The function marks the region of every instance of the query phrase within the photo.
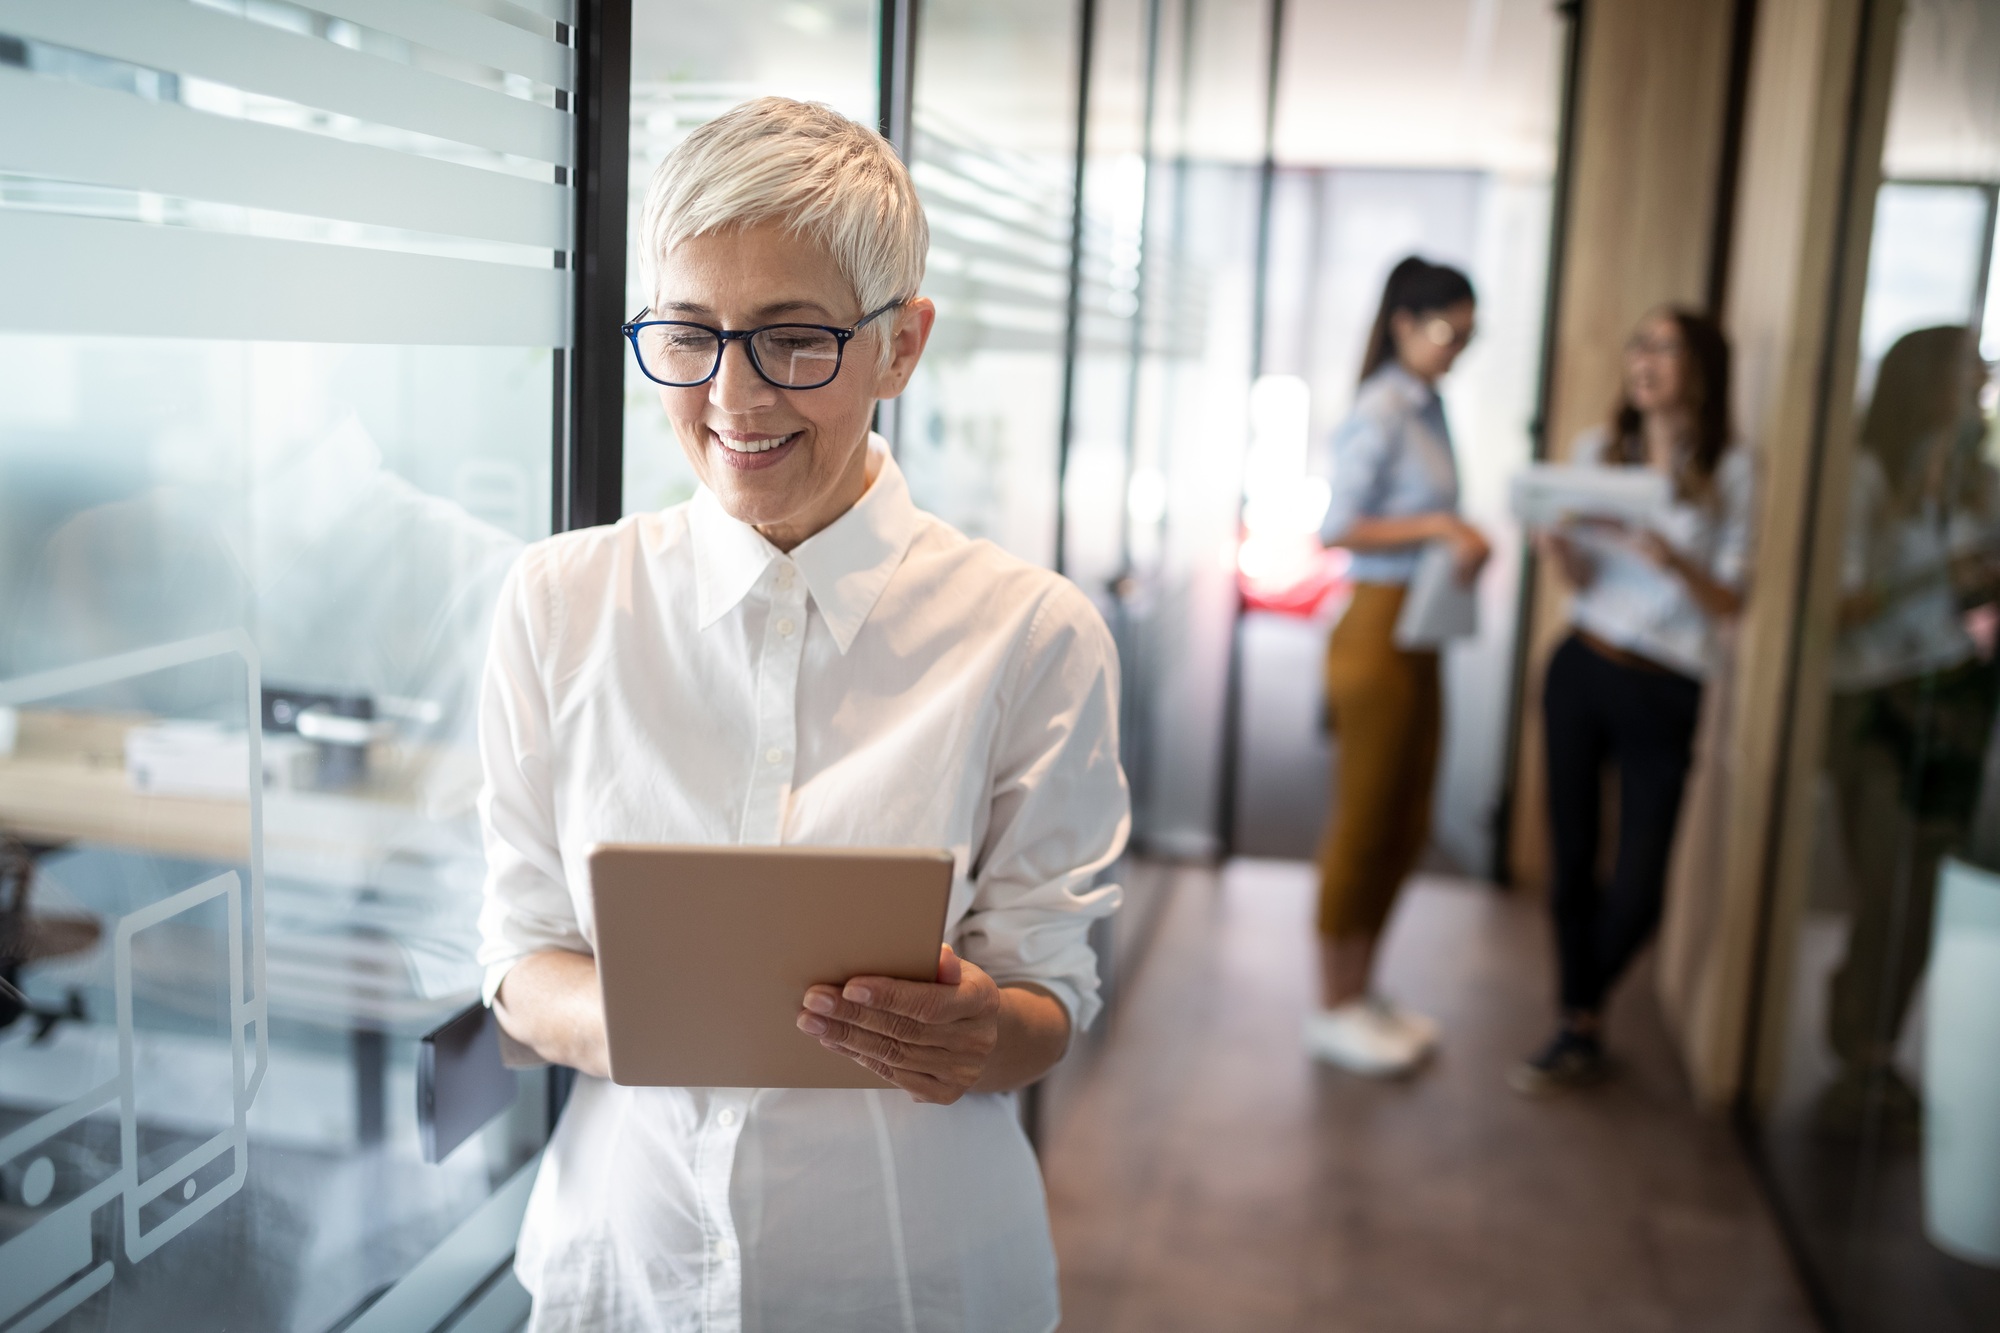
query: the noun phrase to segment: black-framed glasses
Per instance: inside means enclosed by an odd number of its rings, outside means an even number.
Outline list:
[[[620,328],[632,346],[642,372],[652,381],[669,387],[686,388],[704,385],[717,375],[728,342],[743,341],[752,366],[763,379],[777,388],[800,390],[823,387],[839,375],[846,344],[871,322],[906,303],[899,298],[865,315],[852,326],[841,327],[799,323],[772,324],[746,330],[725,330],[690,321],[648,320],[650,306]]]

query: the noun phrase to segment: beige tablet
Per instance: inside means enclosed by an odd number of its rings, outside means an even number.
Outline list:
[[[945,851],[806,847],[599,845],[587,856],[612,1080],[630,1086],[869,1088],[887,1084],[849,1058],[827,1051],[795,1025],[805,990],[816,982],[838,985],[859,974],[934,981],[953,874],[953,858]]]

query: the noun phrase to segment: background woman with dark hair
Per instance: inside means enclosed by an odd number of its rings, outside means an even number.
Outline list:
[[[1512,1071],[1516,1090],[1534,1093],[1599,1081],[1609,1071],[1599,1034],[1606,997],[1659,922],[1668,860],[1689,768],[1704,679],[1712,669],[1715,627],[1740,611],[1748,553],[1753,471],[1747,452],[1733,447],[1729,423],[1730,355],[1723,334],[1706,315],[1665,307],[1643,318],[1625,348],[1623,394],[1607,428],[1590,431],[1575,445],[1572,461],[1581,465],[1652,468],[1669,479],[1668,508],[1643,526],[1576,520],[1542,537],[1545,552],[1576,590],[1570,609],[1572,631],[1555,652],[1547,669],[1544,702],[1561,1025],[1548,1046]],[[1615,864],[1608,885],[1598,883],[1602,774],[1607,765],[1616,766],[1619,793]]]
[[[1835,788],[1852,909],[1845,957],[1830,981],[1826,1030],[1842,1071],[1820,1096],[1819,1124],[1850,1133],[1871,1122],[1888,1134],[1906,1138],[1920,1126],[1920,1098],[1895,1066],[1895,1046],[1929,954],[1938,867],[1947,854],[1962,852],[1977,808],[2000,666],[1967,629],[1966,612],[2000,597],[1995,538],[2000,524],[2000,479],[1981,451],[1987,425],[1978,396],[1988,377],[1972,328],[1948,326],[1916,330],[1898,339],[1880,362],[1851,474],[1839,632],[1829,665],[1831,697],[1826,768]]]
[[[1473,336],[1475,311],[1474,289],[1464,273],[1411,256],[1392,269],[1368,342],[1357,401],[1333,438],[1332,500],[1321,531],[1323,543],[1352,550],[1353,599],[1331,636],[1326,663],[1326,691],[1341,750],[1332,816],[1321,852],[1322,1009],[1306,1021],[1306,1046],[1317,1057],[1359,1074],[1384,1077],[1414,1068],[1436,1044],[1436,1025],[1370,991],[1375,950],[1399,888],[1426,845],[1441,723],[1438,653],[1401,649],[1393,636],[1419,553],[1428,542],[1449,543],[1461,580],[1470,583],[1489,556],[1487,540],[1459,516],[1457,471],[1443,409],[1435,387]]]

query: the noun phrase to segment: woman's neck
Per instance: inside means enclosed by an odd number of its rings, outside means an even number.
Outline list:
[[[1641,435],[1648,465],[1665,472],[1672,473],[1691,439],[1693,427],[1691,415],[1685,408],[1678,407],[1645,413],[1641,418]]]
[[[1413,366],[1398,353],[1394,358],[1394,363],[1404,372],[1427,386],[1435,389],[1437,376],[1427,374]]]

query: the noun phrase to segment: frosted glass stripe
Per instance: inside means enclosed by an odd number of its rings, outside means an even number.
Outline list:
[[[0,32],[78,49],[143,66],[189,75],[378,123],[565,166],[573,158],[573,122],[568,113],[333,44],[183,3],[163,4],[157,0],[0,0]]]
[[[573,51],[554,42],[553,36],[541,37],[496,18],[438,0],[300,0],[310,8],[493,68],[518,74],[565,90],[573,88]]]
[[[575,198],[567,188],[454,163],[442,162],[277,126],[233,119],[124,93],[28,74],[0,65],[0,170],[382,226],[568,250]]]
[[[573,0],[510,0],[515,7],[541,15],[555,21],[571,25],[575,24]],[[470,8],[463,0],[451,0],[455,4]]]
[[[200,231],[192,229],[0,209],[0,328],[46,333],[180,337],[236,340],[558,347],[569,345],[570,272]]]

